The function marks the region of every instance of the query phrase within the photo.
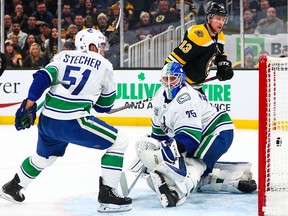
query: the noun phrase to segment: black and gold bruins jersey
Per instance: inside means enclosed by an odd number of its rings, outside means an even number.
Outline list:
[[[224,52],[225,36],[222,31],[214,38],[211,37],[204,23],[190,27],[186,32],[183,40],[181,44],[172,51],[170,55],[166,58],[165,63],[172,61],[180,63],[186,73],[186,81],[190,84],[203,81],[208,76],[212,66],[221,59],[222,60],[228,58]]]

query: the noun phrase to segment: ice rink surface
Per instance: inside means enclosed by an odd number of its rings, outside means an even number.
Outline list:
[[[65,156],[57,159],[54,165],[44,170],[29,186],[24,192],[26,199],[23,203],[17,204],[0,199],[0,216],[79,216],[112,215],[97,212],[98,181],[100,173],[100,160],[105,151],[84,148],[72,144],[68,146]],[[130,195],[133,199],[132,210],[128,212],[118,213],[116,215],[151,216],[193,215],[202,216],[257,216],[257,193],[249,194],[205,193],[196,193],[191,195],[183,205],[173,208],[162,208],[155,194],[146,184],[145,179],[140,179],[137,183]],[[28,130],[18,131],[12,126],[0,126],[1,141],[0,148],[0,186],[12,179],[16,171],[24,159],[35,152],[37,136],[37,128],[34,126]],[[257,170],[258,164],[258,130],[242,130],[236,129],[235,136],[233,144],[227,153],[221,157],[221,161],[247,161],[252,162],[252,170],[254,174],[254,179],[257,180],[258,176]],[[130,143],[125,155],[124,170],[134,157],[134,143],[137,138],[151,132],[149,127],[131,127],[116,127],[124,131],[129,138]],[[135,178],[135,174],[127,173],[128,186]]]

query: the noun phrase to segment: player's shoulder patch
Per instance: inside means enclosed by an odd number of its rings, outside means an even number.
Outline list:
[[[185,92],[181,94],[176,98],[176,101],[180,104],[182,104],[186,102],[187,101],[191,100],[191,97],[189,93]]]
[[[193,41],[196,44],[200,46],[201,46],[208,43],[211,39],[207,30],[204,25],[205,24],[201,24],[199,25],[195,25],[190,28],[187,36],[189,40]]]

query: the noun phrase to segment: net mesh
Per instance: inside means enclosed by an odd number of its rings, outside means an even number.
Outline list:
[[[264,208],[265,215],[288,216],[288,58],[279,58],[267,57],[266,72],[267,83],[266,84],[267,89],[266,96],[266,105],[267,103],[266,112],[267,116],[266,131],[267,134],[266,139],[266,174],[265,187],[266,205]],[[264,94],[264,92],[260,92],[260,94]]]

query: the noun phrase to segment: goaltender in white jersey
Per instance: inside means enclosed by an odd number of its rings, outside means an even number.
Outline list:
[[[179,63],[173,62],[168,62],[162,70],[161,77],[162,86],[158,91],[152,100],[154,113],[152,120],[152,132],[150,137],[143,137],[136,142],[136,149],[137,155],[146,168],[149,175],[147,179],[148,184],[157,194],[161,204],[164,207],[170,207],[182,204],[190,193],[195,191],[198,186],[198,190],[224,190],[234,192],[251,192],[255,190],[255,181],[250,182],[248,178],[240,184],[239,181],[245,173],[250,173],[249,163],[217,163],[219,171],[216,176],[212,172],[217,161],[229,148],[233,142],[234,130],[235,127],[230,117],[226,111],[218,109],[210,104],[205,95],[196,90],[185,82],[185,73]],[[217,178],[223,180],[221,185],[213,185]],[[241,172],[233,172],[241,166]],[[131,166],[132,171],[136,169]],[[230,170],[226,176],[227,170]],[[246,187],[247,183],[249,188]]]
[[[43,109],[39,117],[37,149],[35,153],[24,160],[12,180],[3,185],[0,191],[0,197],[15,202],[23,202],[25,199],[22,189],[26,189],[31,182],[47,167],[52,165],[58,157],[64,156],[67,145],[71,143],[92,149],[107,150],[101,159],[101,168],[102,174],[99,181],[98,212],[115,212],[131,210],[132,199],[128,197],[123,197],[118,194],[116,189],[119,183],[123,165],[124,153],[128,145],[128,139],[123,135],[114,127],[104,122],[91,114],[92,108],[97,112],[109,112],[113,105],[116,97],[115,84],[113,78],[113,70],[112,65],[108,60],[103,57],[106,43],[106,37],[99,31],[89,28],[78,32],[75,39],[76,51],[62,51],[44,68],[38,70],[33,76],[33,81],[28,92],[28,96],[22,103],[16,114],[15,125],[17,130],[28,128],[33,125],[36,117],[37,107],[36,102],[48,88]],[[90,187],[95,189],[96,183]]]

